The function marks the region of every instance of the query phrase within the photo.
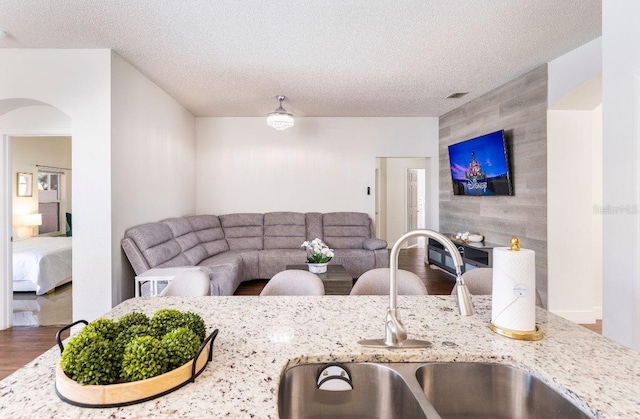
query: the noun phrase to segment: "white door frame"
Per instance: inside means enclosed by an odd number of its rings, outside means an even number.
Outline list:
[[[2,218],[0,222],[0,274],[5,280],[0,282],[0,299],[5,310],[0,310],[0,331],[12,326],[13,314],[13,286],[12,245],[11,241],[12,231],[12,215],[13,211],[12,204],[13,200],[12,191],[11,137],[72,136],[71,129],[48,129],[42,130],[34,129],[2,129],[0,133],[0,160],[4,169],[0,174],[0,180],[2,195],[0,199],[2,203]]]

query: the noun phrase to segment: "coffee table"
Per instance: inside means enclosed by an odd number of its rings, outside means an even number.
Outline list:
[[[327,265],[327,273],[316,274],[323,282],[325,289],[325,295],[349,295],[353,286],[353,279],[349,273],[346,270],[343,265]],[[300,265],[287,265],[286,270],[301,270],[308,271],[308,266],[302,264]]]

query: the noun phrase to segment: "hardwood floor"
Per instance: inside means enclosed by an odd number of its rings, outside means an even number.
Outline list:
[[[60,327],[50,327],[14,327],[0,331],[0,379],[3,379],[57,344],[55,338],[57,332]],[[64,339],[69,336],[69,331],[65,331],[62,335]]]
[[[55,337],[58,327],[14,327],[0,332],[0,379],[4,378],[23,366],[56,344]],[[398,266],[401,269],[412,271],[425,281],[429,294],[450,294],[455,282],[451,276],[437,269],[432,269],[424,264],[424,249],[413,248],[402,250],[399,255]],[[242,283],[234,295],[259,295],[268,280],[256,280]],[[600,320],[596,325],[582,325],[598,333],[602,334],[602,324]],[[65,338],[69,335],[67,331]]]

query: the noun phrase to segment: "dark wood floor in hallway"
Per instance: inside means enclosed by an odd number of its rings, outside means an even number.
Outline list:
[[[4,378],[55,345],[55,334],[59,327],[14,327],[0,332],[0,379]],[[437,269],[432,269],[424,263],[424,249],[413,248],[401,250],[397,266],[401,269],[412,271],[425,281],[429,294],[436,295],[446,295],[450,294],[455,282],[453,277]],[[268,280],[256,280],[242,283],[234,295],[258,295]],[[600,321],[597,325],[586,325],[590,329],[601,334],[602,326]]]

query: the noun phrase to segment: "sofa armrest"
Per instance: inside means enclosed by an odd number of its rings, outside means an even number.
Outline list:
[[[137,246],[134,241],[129,238],[125,238],[121,240],[121,245],[130,263],[133,268],[136,275],[139,275],[150,269],[150,267],[141,251]]]
[[[386,249],[388,243],[384,240],[379,239],[375,238],[369,238],[371,239],[366,239],[363,243],[363,248],[367,250],[375,250]]]

